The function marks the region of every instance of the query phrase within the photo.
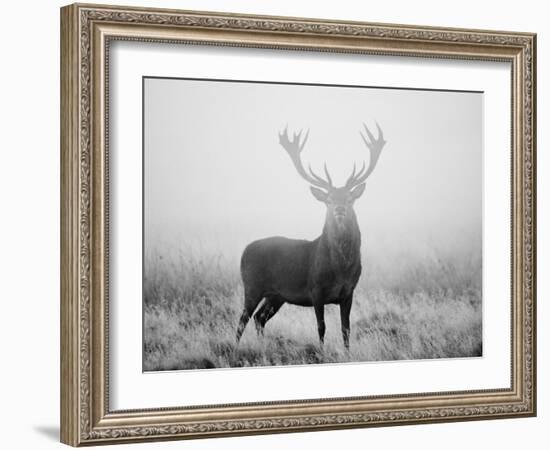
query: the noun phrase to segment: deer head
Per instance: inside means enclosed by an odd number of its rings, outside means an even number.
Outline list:
[[[357,171],[354,163],[353,171],[343,187],[334,187],[325,162],[324,166],[325,178],[318,175],[308,165],[308,171],[304,169],[300,156],[309,136],[309,130],[305,135],[302,141],[302,131],[293,134],[293,139],[289,139],[287,128],[279,135],[279,141],[290,157],[299,175],[311,185],[310,189],[315,198],[327,205],[327,219],[334,220],[338,227],[343,227],[348,220],[352,220],[355,216],[353,209],[354,202],[362,195],[365,189],[365,182],[375,168],[382,149],[386,142],[380,127],[377,122],[378,135],[376,139],[364,123],[363,125],[365,133],[360,132],[361,137],[370,152],[370,159],[368,168],[363,164],[361,170]]]

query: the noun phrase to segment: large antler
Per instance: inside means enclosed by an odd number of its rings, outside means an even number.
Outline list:
[[[355,164],[351,175],[346,182],[346,187],[350,189],[364,182],[370,175],[376,166],[380,153],[386,142],[384,139],[382,130],[377,122],[378,138],[375,139],[373,135],[364,123],[363,126],[368,139],[360,130],[360,134],[370,153],[369,167],[365,171],[365,165],[364,161],[360,171],[356,175],[356,168]]]
[[[293,133],[293,139],[290,140],[287,131],[288,127],[285,127],[284,131],[279,134],[279,143],[286,151],[290,157],[296,169],[302,178],[312,185],[328,190],[333,188],[332,181],[325,163],[324,169],[327,180],[314,173],[310,166],[308,166],[309,173],[304,169],[300,155],[307,141],[309,133],[308,129],[302,142],[300,142],[302,133],[302,131]]]

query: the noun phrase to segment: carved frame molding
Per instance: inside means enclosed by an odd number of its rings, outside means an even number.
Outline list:
[[[535,34],[304,19],[74,4],[61,9],[61,181],[62,185],[61,236],[61,440],[73,446],[134,441],[299,431],[368,426],[528,416],[536,415],[536,311],[536,183],[535,132],[536,38]],[[108,114],[107,101],[109,44],[113,39],[318,51],[509,61],[512,67],[512,250],[512,388],[480,391],[414,394],[399,396],[279,402],[131,411],[110,411],[108,405],[108,237]]]

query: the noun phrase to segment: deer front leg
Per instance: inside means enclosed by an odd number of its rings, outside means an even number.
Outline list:
[[[350,314],[352,302],[352,295],[347,296],[349,297],[344,298],[340,304],[340,308],[341,328],[344,345],[347,350],[349,350],[350,321]]]
[[[325,331],[324,310],[324,304],[320,303],[321,304],[314,304],[314,307],[317,323],[319,338],[321,347],[323,346],[324,342]]]

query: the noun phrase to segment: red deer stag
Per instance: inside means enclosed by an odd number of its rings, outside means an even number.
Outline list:
[[[321,236],[312,241],[275,237],[266,238],[250,243],[243,252],[241,260],[241,272],[244,288],[244,307],[237,329],[236,338],[238,343],[250,318],[264,297],[264,302],[254,315],[257,331],[262,334],[266,324],[278,311],[284,303],[313,307],[317,322],[320,345],[324,342],[325,329],[324,308],[326,304],[339,304],[344,346],[349,350],[350,316],[354,290],[361,274],[361,235],[353,207],[354,203],[365,191],[365,181],[374,170],[385,142],[382,131],[377,123],[378,139],[374,136],[363,123],[365,134],[359,133],[370,152],[369,168],[365,169],[365,162],[357,174],[355,164],[352,173],[343,187],[334,187],[326,165],[324,167],[326,179],[318,175],[309,167],[309,172],[304,169],[300,155],[307,141],[308,132],[301,143],[301,133],[295,133],[291,141],[286,129],[279,136],[279,141],[290,157],[299,175],[309,183],[313,196],[327,206],[325,222]]]

